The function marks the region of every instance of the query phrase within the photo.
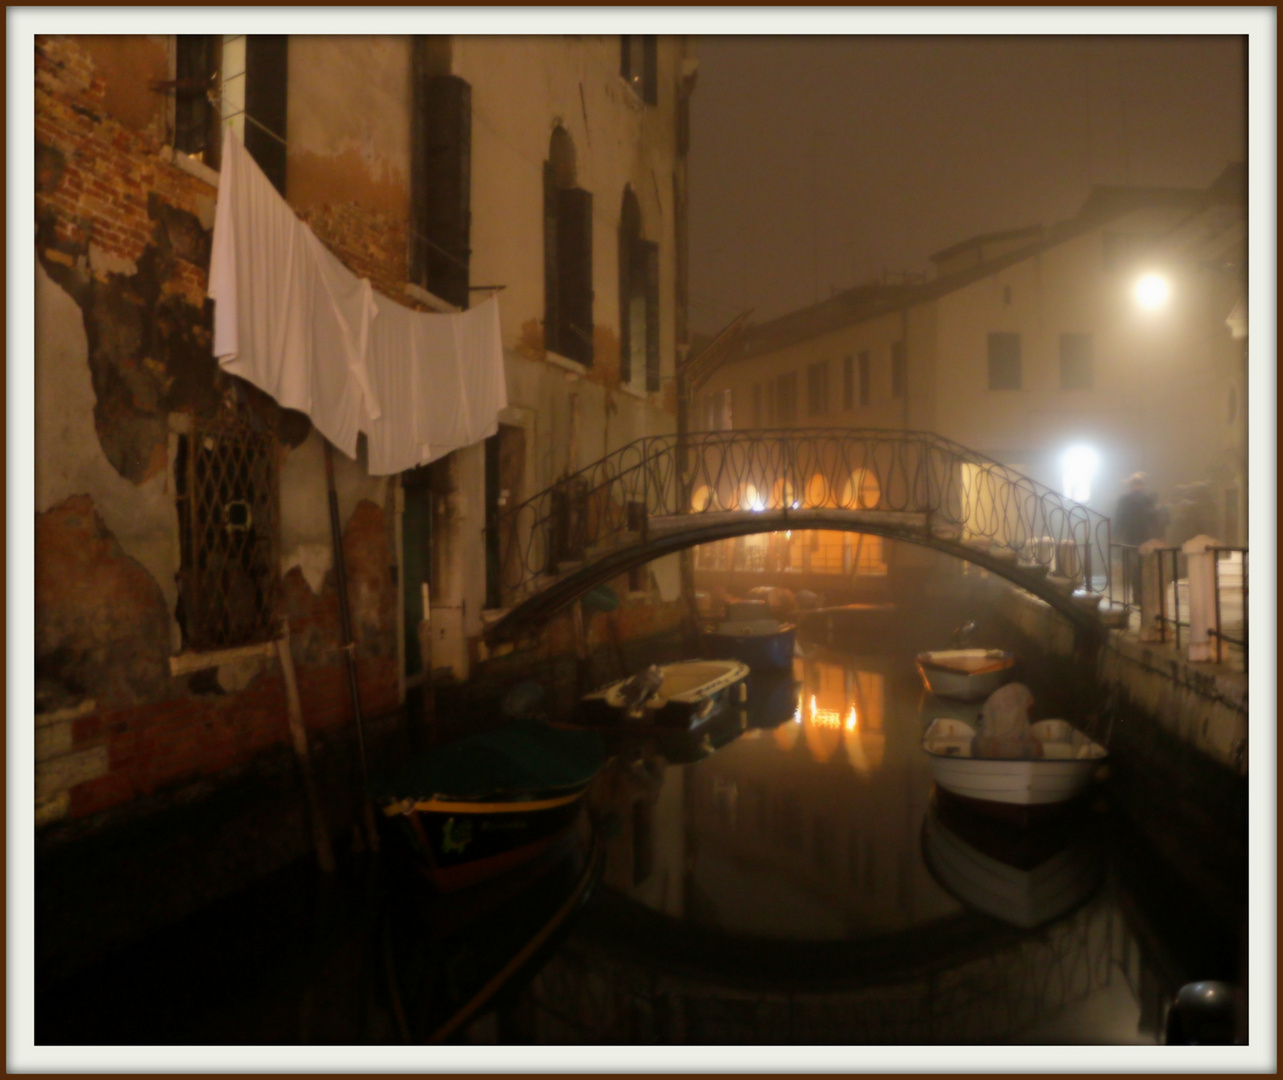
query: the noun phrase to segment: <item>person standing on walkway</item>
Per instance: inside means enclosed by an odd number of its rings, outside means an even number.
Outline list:
[[[1129,593],[1139,602],[1141,565],[1138,547],[1148,540],[1162,535],[1159,509],[1153,495],[1147,489],[1147,476],[1139,471],[1129,478],[1127,491],[1120,497],[1113,520],[1114,534],[1123,546],[1123,582],[1125,595]]]

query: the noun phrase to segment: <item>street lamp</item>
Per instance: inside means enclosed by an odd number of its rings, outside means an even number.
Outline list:
[[[1147,273],[1137,280],[1134,291],[1135,298],[1141,307],[1147,310],[1156,310],[1165,306],[1170,298],[1171,288],[1168,278],[1156,273]]]
[[[1097,453],[1090,447],[1082,445],[1069,448],[1062,457],[1063,483],[1064,495],[1077,502],[1087,502],[1091,495],[1091,485],[1099,460]]]

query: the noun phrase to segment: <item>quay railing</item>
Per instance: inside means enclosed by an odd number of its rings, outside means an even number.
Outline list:
[[[1248,670],[1248,548],[1218,545],[1205,549],[1212,557],[1214,600],[1212,624],[1206,632],[1216,643],[1216,663],[1225,663],[1226,647],[1242,649],[1244,671]],[[1180,575],[1186,557],[1179,547],[1165,548],[1152,551],[1147,557],[1155,560],[1157,594],[1155,623],[1159,641],[1165,644],[1170,640],[1178,651],[1188,640],[1190,628],[1189,577]],[[1119,571],[1110,575],[1108,599],[1111,608],[1124,610],[1130,620],[1133,615],[1141,617],[1144,588],[1143,575],[1143,557],[1138,546],[1110,543],[1111,564]],[[1233,632],[1235,624],[1226,620],[1223,599],[1227,594],[1241,596],[1242,619],[1237,635]],[[1239,556],[1241,580],[1237,582],[1224,580],[1224,564],[1235,556]],[[1186,602],[1181,604],[1182,588],[1186,593]]]

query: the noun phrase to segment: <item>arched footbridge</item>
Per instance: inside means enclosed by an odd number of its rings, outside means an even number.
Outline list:
[[[498,584],[503,614],[486,628],[490,641],[509,640],[527,632],[595,586],[654,558],[714,540],[782,530],[819,529],[867,533],[927,546],[982,566],[1039,596],[1084,630],[1099,631],[1098,606],[1109,580],[1110,521],[1106,517],[984,455],[929,432],[840,428],[744,430],[647,437],[634,441],[505,512],[492,526],[490,574]]]

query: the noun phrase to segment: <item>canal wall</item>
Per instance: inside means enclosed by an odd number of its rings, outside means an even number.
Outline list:
[[[1196,890],[1211,907],[1226,919],[1243,919],[1247,901],[1248,779],[1247,675],[1213,664],[1192,664],[1169,644],[1141,642],[1124,630],[1112,630],[1094,653],[1084,647],[1071,626],[1042,600],[990,580],[976,584],[1021,649],[1045,662],[1056,684],[1067,686],[1067,696],[1080,718],[1096,715],[1097,732],[1109,743],[1108,796],[1171,866],[1179,868],[1185,886]]]

